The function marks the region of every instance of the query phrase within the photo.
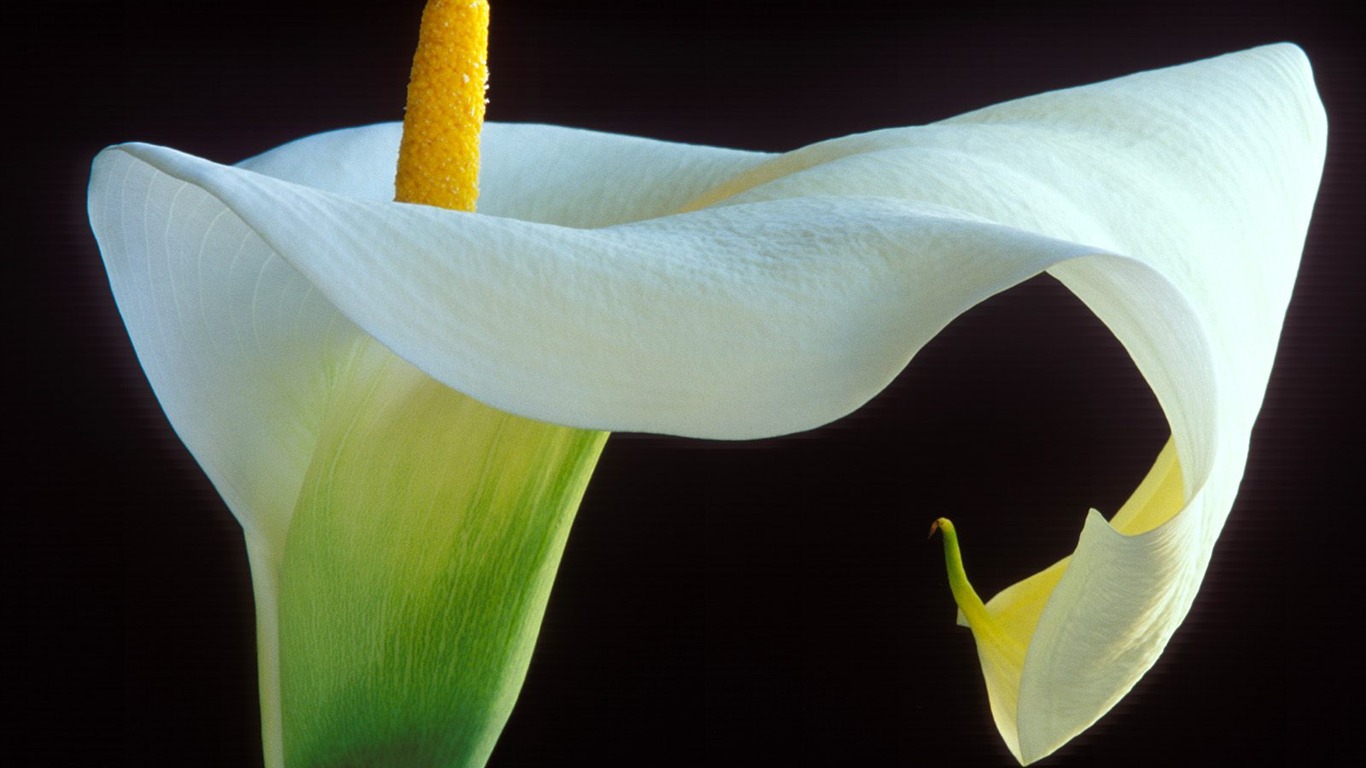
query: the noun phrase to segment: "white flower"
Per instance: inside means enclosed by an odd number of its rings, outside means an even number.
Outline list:
[[[578,427],[740,440],[796,432],[838,419],[877,394],[940,329],[984,298],[1046,270],[1074,291],[1124,343],[1165,410],[1174,437],[1145,484],[1111,523],[1091,513],[1071,560],[1004,591],[987,604],[993,627],[974,626],[996,723],[1015,757],[1026,763],[1050,753],[1112,707],[1154,662],[1191,606],[1242,475],[1250,435],[1270,370],[1322,168],[1326,125],[1307,61],[1295,46],[1277,45],[1002,104],[932,125],[849,136],[775,156],[528,125],[486,126],[479,214],[390,203],[399,125],[379,125],[308,137],[230,168],[156,146],[132,144],[108,148],[95,161],[88,208],[118,303],[142,363],[173,425],[241,521],[257,559],[282,550],[340,359],[368,337],[445,385],[512,413]]]

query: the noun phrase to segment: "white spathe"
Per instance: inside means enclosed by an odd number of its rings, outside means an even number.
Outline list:
[[[1189,609],[1237,490],[1290,294],[1323,164],[1327,125],[1304,54],[1292,45],[1276,45],[1002,104],[932,125],[851,135],[778,156],[682,145],[544,126],[490,124],[484,132],[480,214],[390,202],[400,126],[379,125],[308,137],[232,167],[141,143],[111,147],[95,159],[88,209],[118,303],[143,366],[171,422],[259,548],[281,548],[334,376],[357,339],[369,335],[434,378],[491,405],[532,418],[591,428],[738,440],[804,430],[838,419],[877,394],[940,329],[977,302],[1046,269],[1073,290],[1123,342],[1165,409],[1175,441],[1153,473],[1175,481],[1177,501],[1112,523],[1091,514],[1072,560],[1000,594],[988,607],[1028,650],[1022,666],[977,637],[997,725],[1016,758],[1028,763],[1053,751],[1108,710],[1149,669]]]

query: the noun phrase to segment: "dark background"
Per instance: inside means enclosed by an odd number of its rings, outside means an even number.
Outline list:
[[[925,543],[926,524],[941,513],[956,518],[978,590],[988,595],[1070,552],[1088,506],[1113,513],[1166,439],[1164,418],[1123,351],[1078,302],[1045,277],[976,307],[930,344],[891,389],[857,415],[812,433],[742,445],[621,434],[610,441],[571,538],[528,682],[491,766],[1013,765],[991,722],[970,635],[955,626],[938,543]],[[1326,3],[1147,3],[1142,5],[967,3],[931,9],[895,2],[494,2],[490,119],[556,123],[684,141],[775,151],[872,128],[928,122],[997,101],[1285,39],[1301,43],[1313,61],[1331,122],[1328,164],[1297,287],[1241,493],[1191,615],[1153,671],[1103,721],[1046,761],[1047,765],[1345,764],[1359,661],[1347,625],[1361,602],[1354,534],[1362,469],[1363,233],[1362,54],[1349,45],[1349,17]],[[4,260],[6,431],[3,618],[6,709],[0,748],[13,766],[259,766],[250,576],[237,526],[168,427],[139,369],[114,308],[83,209],[89,161],[102,146],[129,139],[161,143],[227,163],[316,131],[399,118],[421,2],[80,2],[6,6]]]

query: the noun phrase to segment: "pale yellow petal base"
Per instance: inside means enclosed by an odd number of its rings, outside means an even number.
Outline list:
[[[991,601],[983,605],[967,582],[955,536],[951,537],[946,529],[945,543],[951,587],[960,608],[957,623],[972,630],[985,680],[994,721],[1012,754],[1024,765],[1046,756],[1104,713],[1099,711],[1089,721],[1071,724],[1065,729],[1073,731],[1060,739],[1054,734],[1021,742],[1020,702],[1022,687],[1029,665],[1028,652],[1048,603],[1069,567],[1070,556],[998,593]],[[1145,533],[1172,519],[1182,508],[1184,496],[1181,470],[1173,441],[1168,441],[1144,480],[1108,524],[1094,509],[1088,517],[1088,526],[1103,525],[1129,536]],[[1127,671],[1131,676],[1130,687],[1148,668]]]

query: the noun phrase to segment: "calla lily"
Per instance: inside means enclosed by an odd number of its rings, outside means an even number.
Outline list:
[[[96,158],[89,193],[90,216],[129,335],[168,417],[246,530],[257,591],[263,670],[275,663],[280,564],[316,453],[352,438],[324,424],[328,403],[364,392],[443,386],[520,416],[575,427],[741,440],[811,429],[848,414],[879,392],[940,329],[981,300],[1046,270],[1074,291],[1123,342],[1167,414],[1173,438],[1138,491],[1111,521],[1092,511],[1072,557],[963,612],[975,635],[996,725],[1021,764],[1044,757],[1101,717],[1149,669],[1189,610],[1240,481],[1317,189],[1325,148],[1325,120],[1303,52],[1280,44],[1002,104],[931,125],[850,136],[775,155],[667,143],[548,126],[491,124],[485,129],[478,215],[391,202],[399,125],[377,125],[308,137],[231,167],[143,143],[110,147]],[[402,441],[404,436],[380,423],[360,439]]]

